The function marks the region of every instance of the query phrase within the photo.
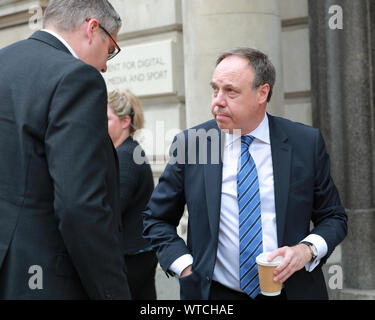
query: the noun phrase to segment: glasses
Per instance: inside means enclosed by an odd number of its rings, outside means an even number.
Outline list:
[[[108,53],[107,61],[113,59],[121,50],[120,48],[109,32],[99,23],[99,28],[103,30],[106,35],[108,35],[114,47],[113,51],[110,53]],[[88,22],[92,19],[88,18],[87,17],[86,22]]]

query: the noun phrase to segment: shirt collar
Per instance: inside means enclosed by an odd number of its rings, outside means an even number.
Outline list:
[[[41,31],[47,32],[54,36],[55,37],[61,42],[65,45],[65,46],[75,58],[79,59],[77,55],[68,43],[58,34],[50,30],[46,29],[42,29]]]
[[[246,135],[252,135],[255,139],[262,141],[263,143],[270,144],[269,125],[268,117],[266,113],[263,119],[256,129]],[[225,147],[226,147],[232,144],[238,139],[242,136],[235,134],[231,134],[225,133]]]

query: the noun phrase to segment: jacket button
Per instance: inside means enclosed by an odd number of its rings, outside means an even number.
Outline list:
[[[210,277],[208,276],[207,275],[206,279],[209,283],[210,280]]]

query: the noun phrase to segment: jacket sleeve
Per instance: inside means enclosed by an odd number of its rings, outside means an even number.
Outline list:
[[[327,243],[328,250],[323,262],[328,258],[335,248],[345,237],[347,233],[347,216],[341,202],[338,191],[330,174],[330,160],[326,150],[325,144],[322,135],[318,129],[315,139],[315,170],[314,193],[314,205],[312,215],[312,219],[314,227],[311,233],[320,235]]]
[[[189,254],[190,252],[182,238],[177,233],[177,227],[183,214],[186,201],[184,193],[184,164],[181,160],[181,154],[185,155],[184,144],[184,134],[180,134],[174,140],[171,147],[175,152],[171,152],[172,156],[159,180],[159,181],[143,214],[144,226],[144,237],[151,240],[153,246],[157,248],[157,255],[162,269],[167,272],[168,268],[176,259],[185,254]]]
[[[46,153],[49,169],[54,185],[54,206],[58,227],[69,255],[80,277],[83,286],[91,299],[126,299],[130,297],[125,271],[124,261],[117,232],[118,232],[115,215],[108,201],[108,188],[106,184],[107,166],[112,164],[108,154],[110,141],[107,131],[107,118],[106,114],[107,100],[106,88],[103,79],[96,69],[83,63],[70,68],[60,80],[51,99],[47,128],[45,137]]]

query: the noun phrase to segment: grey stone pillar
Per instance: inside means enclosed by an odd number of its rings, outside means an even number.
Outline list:
[[[211,91],[209,84],[218,54],[230,48],[240,46],[247,46],[256,48],[268,54],[276,69],[277,75],[276,83],[270,105],[267,107],[269,112],[275,115],[284,115],[284,96],[281,51],[281,29],[279,0],[238,0],[234,1],[220,0],[182,0],[185,71],[185,85],[187,120],[187,128],[213,118],[210,113]]]
[[[338,188],[349,218],[348,227],[348,235],[342,245],[342,261],[344,281],[344,287],[337,296],[342,299],[375,299],[375,140],[375,100],[375,0],[309,0],[309,18],[311,59],[313,124],[322,130],[331,158],[332,174]],[[335,29],[340,21],[340,10],[335,10],[334,4],[342,8],[342,28]]]

